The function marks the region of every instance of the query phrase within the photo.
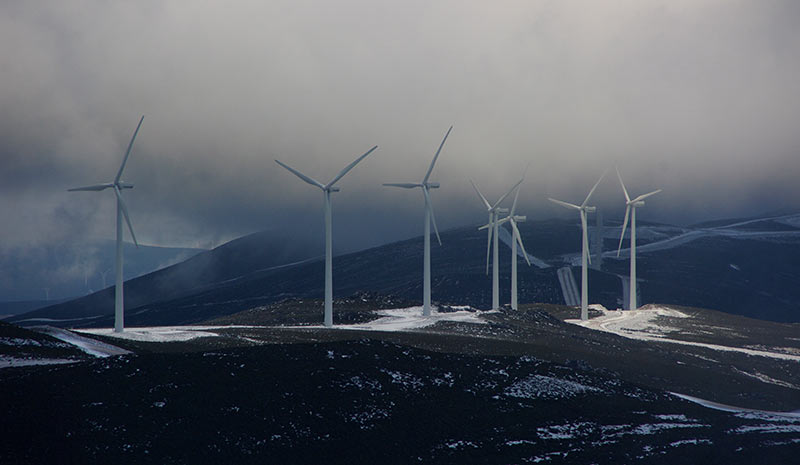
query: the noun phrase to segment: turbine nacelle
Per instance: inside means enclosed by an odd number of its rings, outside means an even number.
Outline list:
[[[435,189],[440,188],[440,183],[438,182],[431,182],[429,183],[425,183],[424,186],[425,187],[429,189]]]
[[[596,207],[594,206],[585,206],[580,208],[587,213],[592,213],[596,212]]]
[[[332,192],[340,192],[341,189],[338,187],[333,186],[333,187],[326,188],[325,191]]]

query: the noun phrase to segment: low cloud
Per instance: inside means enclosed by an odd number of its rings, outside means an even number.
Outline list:
[[[466,178],[474,178],[489,197],[498,196],[530,165],[519,208],[533,218],[567,214],[545,202],[547,195],[579,202],[602,171],[612,169],[596,197],[609,216],[625,211],[613,167],[618,165],[631,192],[665,191],[649,200],[642,219],[682,223],[720,217],[748,215],[779,208],[800,209],[797,121],[800,117],[800,7],[795,1],[624,1],[601,5],[595,2],[450,2],[290,1],[211,4],[185,1],[117,3],[84,0],[76,2],[7,2],[0,6],[0,67],[3,71],[0,125],[0,210],[5,244],[63,241],[85,236],[113,237],[115,210],[111,193],[66,193],[67,188],[112,180],[140,114],[147,114],[124,177],[137,185],[125,194],[139,239],[146,243],[208,247],[242,234],[275,227],[322,230],[321,193],[273,163],[276,158],[324,182],[375,143],[381,147],[339,182],[343,190],[334,196],[334,230],[337,243],[346,251],[422,233],[422,199],[418,194],[383,188],[381,182],[419,182],[448,126],[456,125],[432,177],[443,184],[433,197],[440,228],[479,223],[486,218]]]

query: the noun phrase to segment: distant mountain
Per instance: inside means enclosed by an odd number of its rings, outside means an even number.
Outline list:
[[[0,302],[42,301],[47,306],[61,301],[92,293],[114,284],[115,242],[110,239],[89,241],[49,246],[12,247],[0,249]],[[185,260],[202,251],[202,249],[164,247],[141,245],[137,248],[132,243],[123,243],[125,265],[124,270],[125,280],[134,278]]]
[[[262,269],[285,265],[308,259],[319,253],[321,242],[303,239],[307,234],[295,234],[291,231],[282,232],[266,231],[242,237],[209,251],[203,251],[182,262],[125,282],[125,305],[127,310],[156,302],[174,299],[199,292],[211,284],[219,284]],[[114,297],[113,276],[110,276],[107,288],[83,297],[66,302],[53,305],[10,318],[9,321],[27,320],[45,318],[46,323],[69,325],[76,319],[89,318],[113,314],[113,301]],[[33,324],[41,324],[43,320],[35,320]]]
[[[659,303],[702,307],[759,319],[789,322],[800,321],[800,269],[794,265],[800,260],[800,230],[797,215],[788,217],[698,229],[642,223],[637,230],[638,235],[640,304]],[[180,324],[193,323],[277,302],[287,298],[320,298],[323,293],[323,264],[307,251],[287,250],[292,240],[280,242],[266,235],[268,246],[254,238],[233,242],[174,267],[129,282],[126,288],[126,325]],[[422,294],[422,238],[417,238],[334,257],[334,296],[345,297],[360,292],[369,292],[417,302]],[[561,220],[529,221],[520,229],[535,266],[529,267],[519,258],[519,301],[563,304],[565,300],[561,279],[571,276],[579,285],[580,229],[577,222]],[[432,294],[435,302],[489,308],[491,300],[491,278],[486,273],[486,234],[475,225],[442,232],[442,246],[432,246]],[[590,302],[613,308],[623,308],[628,272],[627,249],[616,258],[619,228],[607,227],[603,229],[603,269],[589,271]],[[29,318],[84,318],[58,324],[74,327],[111,325],[111,293],[107,294],[102,307],[98,295],[68,302],[12,319],[26,325]],[[504,232],[500,258],[501,302],[510,301],[509,233]],[[559,267],[572,271],[559,277]],[[592,226],[590,235],[600,233]],[[211,260],[218,255],[225,260]]]
[[[68,299],[60,299],[52,301],[43,300],[21,301],[0,302],[0,319],[7,318],[41,308],[53,305],[67,301]]]

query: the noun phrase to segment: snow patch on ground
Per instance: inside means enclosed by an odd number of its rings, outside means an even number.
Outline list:
[[[202,337],[213,337],[219,335],[207,330],[231,328],[240,328],[240,326],[166,326],[162,327],[147,327],[127,328],[121,333],[114,332],[113,328],[81,329],[76,331],[88,334],[92,334],[128,340],[144,342],[180,342]]]
[[[584,321],[576,319],[567,319],[565,322],[582,326],[586,328],[607,332],[631,339],[650,341],[657,341],[702,347],[714,350],[738,352],[750,355],[775,358],[779,359],[800,361],[800,356],[783,353],[697,342],[685,341],[669,338],[666,334],[679,330],[658,322],[659,318],[690,318],[692,317],[677,310],[666,307],[648,306],[635,310],[608,310],[599,305],[591,305],[590,307],[603,313],[601,316]]]
[[[631,434],[640,435],[649,435],[654,434],[660,431],[683,428],[696,428],[711,427],[707,425],[695,423],[652,423],[650,424],[642,424],[628,431],[621,432],[619,435]]]
[[[698,445],[702,444],[711,445],[714,443],[708,439],[687,439],[685,440],[681,440],[670,443],[670,447],[678,447],[684,445]]]
[[[367,323],[344,325],[334,325],[331,329],[347,330],[392,331],[411,331],[433,325],[441,321],[480,324],[486,324],[481,315],[494,313],[490,311],[479,311],[461,310],[453,312],[439,312],[433,308],[430,316],[422,316],[422,306],[398,309],[378,310],[373,312],[382,317]],[[307,325],[305,326],[282,326],[286,328],[326,328],[321,325]]]
[[[474,442],[461,440],[455,440],[457,441],[452,441],[445,444],[445,446],[451,449],[463,449],[468,447],[475,448],[479,448]]]
[[[752,373],[748,372],[732,367],[733,370],[739,373],[758,380],[762,382],[776,385],[784,387],[791,389],[800,390],[800,387],[791,383],[770,377],[762,373],[758,372]]]
[[[337,324],[330,328],[321,325],[281,326],[277,328],[308,329],[363,330],[372,331],[411,331],[433,325],[440,321],[480,324],[487,324],[480,316],[494,312],[487,311],[474,311],[466,305],[456,312],[439,312],[434,308],[431,315],[427,317],[422,315],[422,306],[414,307],[398,309],[379,310],[374,312],[381,317],[368,323],[356,324]],[[202,337],[214,337],[219,336],[214,330],[234,329],[239,328],[245,329],[264,328],[263,326],[176,326],[127,328],[121,333],[114,332],[112,328],[86,329],[77,329],[73,331],[143,342],[180,342]]]
[[[800,420],[800,411],[784,412],[770,411],[751,409],[723,404],[675,392],[669,393],[680,398],[703,406],[709,408],[722,411],[740,414],[755,414],[764,419],[771,418],[775,421],[793,421]]]
[[[512,397],[532,399],[560,399],[572,397],[582,393],[593,392],[600,392],[600,389],[584,385],[571,381],[540,375],[532,375],[511,385],[505,390],[505,394]]]
[[[33,359],[28,359],[12,357],[10,356],[0,355],[0,369],[4,368],[28,366],[41,365],[68,364],[77,362],[77,360],[61,359],[51,359],[47,358]]]
[[[796,424],[763,424],[761,425],[751,425],[739,427],[727,432],[730,433],[740,434],[751,433],[759,433],[763,434],[768,433],[800,433],[800,425]]]
[[[131,352],[120,348],[94,339],[85,337],[78,335],[71,331],[59,328],[51,327],[37,327],[32,329],[51,336],[76,347],[88,354],[93,356],[102,358],[117,355],[123,355]]]
[[[593,429],[593,423],[579,422],[573,424],[553,425],[537,428],[537,434],[540,439],[547,440],[553,439],[558,440],[572,439],[578,436],[585,435],[586,431]]]
[[[16,338],[0,337],[0,345],[15,346],[31,346],[40,347],[42,344],[38,341],[32,339],[22,338]]]

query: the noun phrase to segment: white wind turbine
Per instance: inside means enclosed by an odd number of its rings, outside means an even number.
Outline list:
[[[311,178],[283,163],[277,160],[274,161],[306,182],[321,189],[324,194],[325,241],[325,282],[324,325],[328,327],[333,326],[332,309],[332,241],[331,218],[331,193],[340,191],[341,190],[333,185],[338,181],[346,174],[357,164],[376,149],[378,146],[374,146],[354,161],[348,165],[335,177],[328,184],[323,184]]]
[[[489,216],[489,220],[488,224],[479,228],[479,230],[488,229],[487,244],[487,259],[486,272],[488,276],[489,262],[490,249],[493,249],[492,299],[492,309],[495,310],[499,309],[499,267],[498,244],[498,215],[502,213],[507,213],[507,209],[501,208],[499,206],[505,198],[509,195],[523,182],[524,177],[515,184],[493,204],[490,204],[483,194],[480,191],[474,182],[470,179],[472,185],[487,209]]]
[[[423,316],[431,316],[431,281],[430,258],[430,225],[432,221],[437,240],[441,246],[441,241],[435,219],[429,191],[431,189],[439,188],[440,184],[436,182],[429,182],[430,176],[440,153],[453,127],[451,126],[446,133],[438,149],[435,154],[427,172],[421,183],[384,183],[383,186],[397,187],[409,189],[420,187],[423,193],[425,204],[424,231],[423,298]]]
[[[124,332],[124,307],[123,284],[123,228],[122,221],[123,215],[133,240],[138,249],[138,244],[132,227],[127,208],[123,200],[121,192],[122,189],[130,189],[134,187],[132,184],[121,181],[121,177],[136,137],[142,124],[144,116],[142,116],[130,141],[121,165],[113,182],[102,184],[69,189],[67,191],[101,191],[113,187],[117,202],[116,243],[116,259],[115,266],[116,270],[115,297],[115,332]]]
[[[631,224],[630,264],[629,304],[629,310],[634,310],[638,308],[637,301],[636,268],[636,208],[645,205],[644,199],[661,192],[661,188],[646,194],[641,195],[631,200],[620,175],[619,170],[616,171],[626,199],[626,208],[625,215],[622,227],[617,256],[619,257],[622,243],[630,214]]]
[[[517,189],[513,203],[509,215],[497,222],[498,226],[506,222],[510,223],[512,230],[511,265],[512,263],[511,282],[511,307],[514,311],[518,309],[517,274],[517,243],[519,243],[528,266],[531,265],[523,243],[521,237],[518,227],[518,223],[526,221],[526,216],[520,216],[515,214],[519,193],[521,189]],[[486,225],[485,228],[491,227]]]
[[[592,195],[604,177],[606,173],[604,172],[590,191],[584,201],[580,206],[558,200],[551,198],[549,200],[570,209],[578,210],[580,213],[582,232],[582,249],[581,300],[581,320],[588,320],[588,283],[587,260],[591,264],[591,259],[589,256],[588,231],[587,226],[587,213],[591,213],[596,211],[596,207],[587,205]]]

